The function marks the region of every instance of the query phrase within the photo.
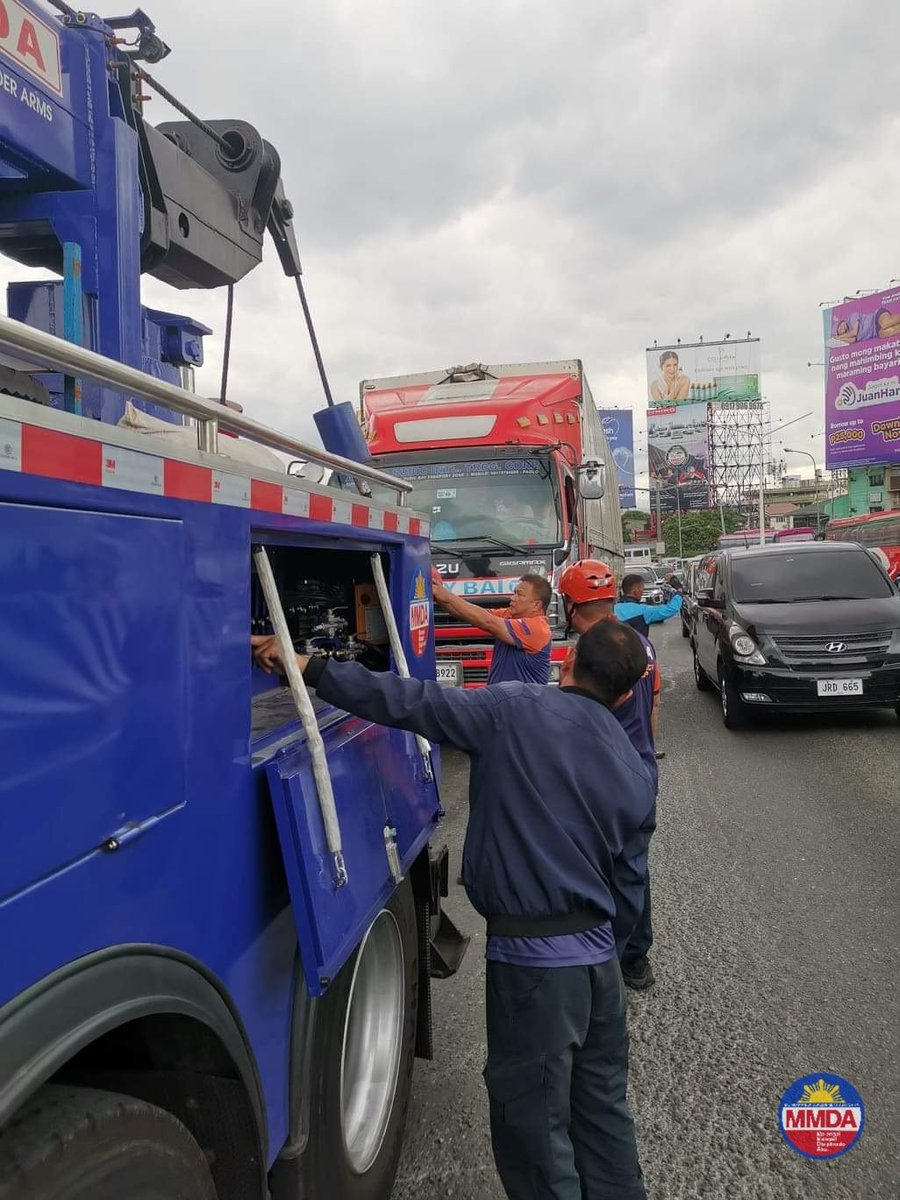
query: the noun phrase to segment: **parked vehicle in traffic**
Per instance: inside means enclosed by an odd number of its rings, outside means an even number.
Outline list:
[[[642,601],[644,604],[657,605],[663,603],[665,597],[663,585],[663,580],[660,575],[658,567],[654,565],[630,566],[626,571],[626,576],[633,575],[641,577],[645,583]]]
[[[699,690],[718,689],[725,726],[739,728],[753,711],[819,712],[892,706],[900,717],[900,594],[877,560],[867,550],[852,544],[816,542],[719,552],[696,569],[700,579],[692,639],[695,680]]]
[[[900,509],[886,512],[864,514],[830,521],[824,532],[824,540],[828,542],[853,542],[878,552],[884,560],[888,574],[894,580],[900,579]]]
[[[774,540],[775,544],[790,543],[795,544],[801,542],[807,542],[817,540],[817,530],[811,526],[795,526],[791,528],[778,530],[775,534]]]
[[[684,561],[683,576],[683,603],[680,616],[681,616],[682,636],[688,639],[691,635],[697,605],[696,596],[696,590],[697,568],[705,556],[699,555]]]
[[[717,541],[718,550],[748,548],[760,545],[760,532],[758,528],[748,528],[721,535]],[[763,532],[764,544],[770,544],[775,543],[778,531],[773,528],[765,528]]]

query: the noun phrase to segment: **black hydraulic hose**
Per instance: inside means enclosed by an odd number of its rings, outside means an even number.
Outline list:
[[[296,274],[295,280],[317,366],[328,406],[333,407],[334,403],[317,337],[315,331],[301,276]]]
[[[233,152],[226,139],[219,134],[175,97],[165,86],[161,84],[142,67],[135,67],[135,74],[151,87],[175,109],[205,133],[231,158]]]
[[[221,403],[225,405],[230,361],[234,308],[234,284],[230,283],[227,288],[227,304],[221,381],[219,398]]]

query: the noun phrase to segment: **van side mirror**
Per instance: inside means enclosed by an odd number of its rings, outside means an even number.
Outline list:
[[[715,598],[712,589],[699,589],[696,596],[697,601],[700,606],[720,611],[724,610],[725,606],[724,600]]]
[[[579,492],[582,498],[589,500],[594,499],[602,499],[605,494],[605,475],[606,469],[605,464],[597,460],[585,460],[578,469],[577,474]]]

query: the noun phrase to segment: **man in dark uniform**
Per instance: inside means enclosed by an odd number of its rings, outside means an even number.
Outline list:
[[[574,631],[580,636],[599,622],[618,620],[614,610],[616,587],[612,571],[606,563],[596,560],[581,560],[568,567],[561,576],[559,585],[568,621]],[[650,641],[639,634],[647,656],[647,668],[630,696],[612,710],[645,764],[656,786],[658,771],[655,743],[661,678],[655,649]],[[636,990],[646,990],[654,984],[655,978],[648,956],[653,940],[649,868],[645,880],[644,902],[641,915],[620,956],[625,985]],[[559,681],[565,683],[574,661],[574,650],[563,665]]]
[[[297,657],[306,682],[324,700],[364,718],[457,746],[471,757],[470,810],[464,853],[464,880],[469,899],[487,921],[486,1005],[488,1050],[485,1078],[490,1100],[492,1143],[499,1173],[510,1200],[646,1200],[626,1093],[627,1057],[624,992],[616,948],[632,929],[642,906],[647,847],[655,822],[655,789],[647,770],[610,709],[633,689],[648,667],[639,636],[619,623],[602,622],[579,639],[568,685],[557,688],[512,682],[470,692],[366,670],[358,664]],[[257,663],[269,670],[279,661],[273,639],[253,639]]]

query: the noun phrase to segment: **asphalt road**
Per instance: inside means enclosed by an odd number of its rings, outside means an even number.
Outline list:
[[[891,712],[828,720],[792,719],[735,734],[724,730],[715,697],[695,691],[687,645],[674,621],[656,636],[665,678],[660,743],[667,756],[661,764],[659,824],[652,849],[656,987],[629,999],[632,1099],[649,1198],[658,1200],[894,1200],[900,1195],[900,907],[898,903],[900,723]],[[435,983],[436,1060],[416,1065],[407,1142],[392,1200],[501,1199],[505,1196],[493,1169],[481,1072],[486,1053],[483,1022],[483,927],[459,887],[452,886],[448,910],[473,938],[466,961],[454,980]],[[837,1072],[856,1085],[866,1106],[866,1127],[860,1141],[844,1156],[827,1164],[803,1159],[784,1144],[776,1128],[779,1096],[794,1079],[815,1071]],[[457,873],[466,817],[466,760],[444,753],[445,833]]]

